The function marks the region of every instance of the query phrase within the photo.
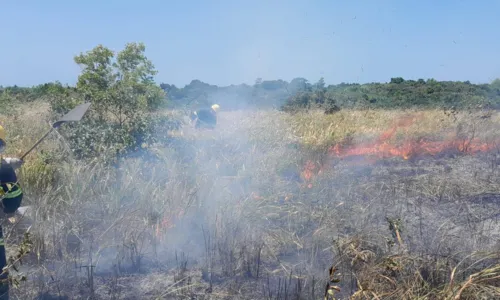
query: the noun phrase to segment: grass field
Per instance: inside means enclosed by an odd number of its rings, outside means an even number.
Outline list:
[[[214,131],[195,131],[187,125],[179,132],[169,132],[173,136],[170,148],[151,145],[147,156],[123,160],[115,170],[97,164],[73,161],[63,138],[54,133],[26,161],[21,173],[26,195],[23,205],[31,205],[32,252],[24,259],[20,269],[28,279],[12,290],[13,298],[32,299],[43,294],[74,299],[213,299],[323,299],[328,283],[337,299],[492,299],[500,297],[499,228],[500,176],[499,135],[500,114],[495,112],[461,113],[454,115],[437,110],[419,111],[343,111],[332,115],[314,112],[291,115],[275,111],[247,111],[221,112],[218,128]],[[8,155],[19,155],[49,128],[47,104],[35,103],[18,109],[17,114],[2,117],[2,124],[8,131]],[[24,226],[7,224],[7,249],[14,256],[20,248]],[[337,270],[331,277],[329,271],[332,266]]]

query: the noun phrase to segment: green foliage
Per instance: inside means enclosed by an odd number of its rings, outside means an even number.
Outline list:
[[[182,106],[188,106],[192,107],[205,106],[212,104],[209,99],[208,94],[212,94],[217,93],[219,88],[214,85],[210,85],[199,80],[193,80],[183,88],[179,88],[174,85],[166,84],[164,83],[160,84],[160,88],[168,95],[169,100],[173,102],[177,107]]]
[[[340,110],[336,103],[335,95],[327,90],[324,79],[320,78],[318,82],[313,85],[309,85],[306,81],[297,81],[295,89],[297,92],[289,97],[282,107],[282,111],[295,112],[299,110],[314,108],[323,108],[327,114]]]
[[[287,102],[283,105],[282,109],[285,111],[289,112],[293,112],[297,110],[302,110],[311,108],[310,107],[313,102],[312,98],[314,97],[314,94],[309,92],[297,92],[287,100]]]
[[[468,81],[461,82],[439,81],[432,79],[405,80],[401,77],[394,77],[387,83],[371,83],[367,84],[347,83],[326,86],[323,78],[313,85],[304,78],[295,78],[289,82],[281,80],[264,80],[258,77],[253,85],[244,84],[221,87],[194,80],[184,87],[180,88],[172,84],[162,83],[158,87],[152,81],[152,77],[156,72],[151,63],[144,56],[142,44],[130,44],[118,59],[110,49],[99,46],[89,53],[78,56],[77,60],[81,60],[84,71],[79,80],[80,88],[65,86],[58,82],[44,84],[31,88],[17,86],[0,88],[0,102],[6,106],[17,101],[27,102],[40,98],[49,100],[55,112],[63,113],[86,99],[94,101],[93,107],[100,105],[104,107],[95,110],[107,114],[111,111],[118,115],[123,115],[123,106],[134,107],[140,103],[140,110],[152,111],[165,107],[187,108],[191,109],[212,104],[216,100],[224,110],[239,109],[249,107],[280,107],[289,111],[309,109],[318,105],[328,113],[337,112],[340,108],[373,109],[433,108],[447,108],[466,109],[480,106],[494,108],[500,108],[500,79],[493,80],[490,84],[472,84]],[[125,99],[120,98],[126,88],[132,88],[132,96]],[[76,92],[84,91],[83,97]],[[137,66],[133,60],[141,61]],[[137,101],[130,105],[129,100]],[[131,81],[140,83],[131,85]],[[168,94],[169,102],[165,101]]]
[[[403,83],[406,81],[401,77],[397,77],[395,78],[391,78],[391,79],[390,83],[397,84]]]
[[[160,86],[169,96],[175,106],[196,106],[210,104],[210,99],[217,99],[218,103],[227,110],[251,106],[262,107],[277,106],[286,111],[292,111],[305,110],[317,107],[324,109],[326,113],[332,113],[342,108],[365,109],[445,108],[469,109],[480,106],[494,108],[500,108],[500,79],[495,80],[490,84],[472,84],[468,81],[438,81],[432,78],[428,79],[408,80],[401,77],[392,77],[388,83],[370,83],[366,84],[350,83],[343,83],[326,86],[323,78],[312,84],[307,79],[298,77],[290,81],[256,79],[254,85],[233,85],[225,87],[220,87],[194,80],[183,88],[179,88],[174,85],[163,83]]]
[[[100,45],[88,52],[75,57],[75,62],[84,68],[78,79],[77,88],[86,101],[92,102],[94,110],[100,119],[104,120],[111,114],[121,126],[128,121],[132,122],[142,112],[159,108],[166,95],[154,84],[153,77],[157,73],[152,63],[144,54],[145,48],[144,44],[128,43],[124,49],[116,55],[116,61],[112,61],[115,55],[111,50]]]
[[[4,87],[0,87],[0,101],[3,103],[8,103],[13,104],[31,102],[37,100],[42,100],[54,103],[54,106],[61,106],[62,101],[70,101],[75,97],[75,87],[63,86],[60,82],[56,81],[54,82],[46,83],[31,87],[22,87],[16,86]],[[56,98],[62,98],[60,99],[54,99]]]
[[[14,102],[12,103],[19,102],[29,102],[33,100],[34,100],[31,89],[29,88],[24,87],[20,87],[16,85],[8,87],[1,87],[0,85],[0,99],[3,101]]]
[[[0,105],[2,105],[2,107],[8,107],[12,105],[13,101],[13,97],[11,96],[11,92],[8,90],[2,89],[2,91],[0,93]]]
[[[158,109],[164,104],[166,96],[162,89],[154,83],[153,77],[157,72],[152,63],[145,55],[145,46],[141,43],[128,43],[124,49],[116,54],[106,47],[99,45],[90,51],[81,54],[75,57],[75,62],[82,67],[82,72],[78,78],[76,88],[79,98],[71,98],[61,93],[60,89],[55,89],[60,97],[54,97],[51,103],[51,107],[54,112],[60,115],[82,102],[91,102],[92,106],[85,119],[81,123],[68,125],[65,133],[75,154],[80,158],[100,157],[108,159],[127,152],[135,150],[143,143],[148,143],[153,125],[149,113]]]
[[[273,91],[281,89],[286,89],[288,85],[289,84],[285,81],[281,80],[275,80],[263,81],[259,77],[254,85],[255,88],[260,88],[264,90],[271,91]]]
[[[311,91],[311,86],[307,79],[303,78],[294,78],[290,83],[287,88],[289,93],[294,94],[300,92],[306,92]]]
[[[400,77],[394,77],[389,83],[349,84],[332,85],[322,90],[320,82],[310,87],[301,80],[303,88],[288,97],[283,107],[284,110],[292,111],[311,108],[318,105],[328,111],[332,107],[364,109],[368,108],[379,109],[424,108],[447,108],[454,107],[458,109],[467,109],[481,107],[500,108],[500,81],[495,81],[490,84],[473,84],[466,82],[437,81],[433,79],[423,80],[406,80]]]
[[[47,83],[33,88],[33,93],[36,98],[40,98],[42,99],[47,98],[52,110],[56,114],[63,114],[82,102],[81,98],[76,91],[75,88],[69,87],[64,87],[61,83],[57,81],[53,83]]]

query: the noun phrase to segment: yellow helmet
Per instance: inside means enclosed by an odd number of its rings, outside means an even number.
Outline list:
[[[0,125],[0,140],[4,141],[5,143],[6,137],[5,128],[4,130],[3,126]]]
[[[217,112],[219,110],[220,106],[217,104],[213,104],[211,107],[213,110]]]

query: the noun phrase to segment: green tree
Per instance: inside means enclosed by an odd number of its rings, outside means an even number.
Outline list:
[[[321,77],[318,81],[318,82],[314,84],[315,91],[316,90],[325,90],[325,82],[323,77]]]
[[[145,55],[145,46],[141,43],[128,43],[123,50],[116,55],[116,61],[113,61],[115,53],[106,47],[99,45],[87,53],[83,53],[75,57],[75,62],[82,67],[82,73],[78,78],[77,89],[83,96],[86,101],[92,102],[95,111],[101,121],[106,120],[111,113],[122,127],[128,121],[134,121],[137,116],[146,111],[157,109],[165,98],[165,92],[154,83],[153,77],[157,72],[152,63]]]
[[[500,78],[497,78],[491,82],[491,87],[495,89],[499,89],[500,91]]]
[[[403,83],[406,81],[401,77],[394,77],[396,78],[391,78],[391,79],[390,83],[399,84]]]
[[[76,154],[81,157],[93,157],[97,155],[122,153],[127,150],[135,149],[150,138],[154,120],[149,113],[159,108],[166,100],[165,92],[154,83],[153,77],[157,73],[152,62],[145,55],[145,46],[141,43],[128,43],[122,51],[115,53],[101,44],[89,51],[76,56],[73,60],[83,69],[77,80],[76,91],[80,96],[80,100],[93,103],[83,126],[71,126],[68,135]]]
[[[310,91],[311,89],[311,85],[306,78],[294,78],[290,83],[288,86],[288,92],[292,95],[298,92],[306,91]]]

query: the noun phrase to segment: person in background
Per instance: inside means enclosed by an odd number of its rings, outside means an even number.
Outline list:
[[[217,124],[217,113],[220,107],[218,104],[214,104],[208,109],[202,109],[195,111],[191,114],[191,119],[194,123],[195,128],[207,128],[214,129]]]

